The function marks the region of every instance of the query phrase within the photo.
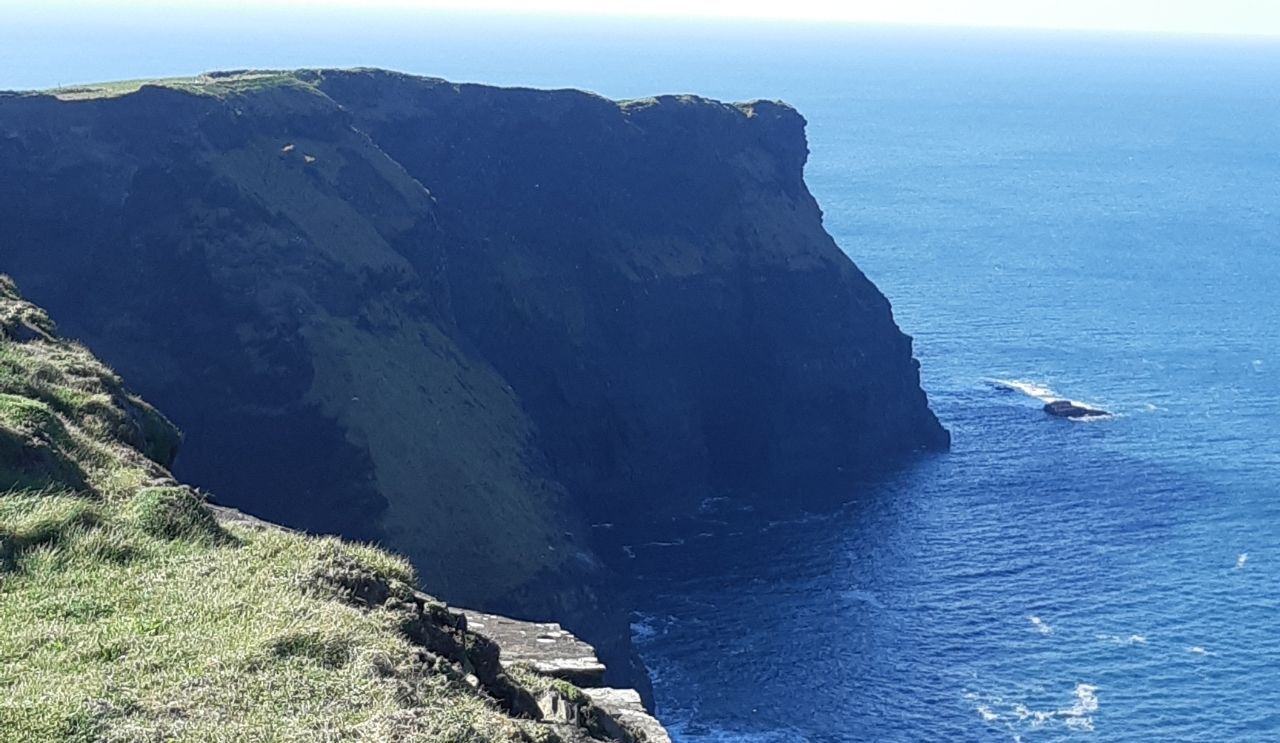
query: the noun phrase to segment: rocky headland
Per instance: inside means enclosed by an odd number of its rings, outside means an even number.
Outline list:
[[[889,303],[824,231],[820,209],[804,184],[805,120],[788,105],[769,101],[729,104],[684,95],[620,102],[577,91],[503,89],[372,70],[216,73],[198,78],[0,95],[0,265],[75,338],[81,339],[184,430],[187,443],[174,471],[225,505],[298,530],[374,541],[407,557],[427,591],[453,603],[514,616],[557,621],[593,644],[609,668],[609,682],[644,687],[643,673],[629,646],[627,607],[614,596],[611,562],[630,528],[691,512],[710,494],[781,509],[846,491],[848,479],[921,451],[946,449],[950,438],[927,406],[910,340],[894,323]]]

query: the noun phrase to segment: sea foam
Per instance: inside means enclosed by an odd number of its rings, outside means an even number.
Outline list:
[[[1050,635],[1054,631],[1052,627],[1039,617],[1034,615],[1028,617],[1031,624],[1043,635]]]
[[[1082,682],[1076,684],[1072,692],[1073,698],[1070,706],[1053,709],[1034,709],[1025,703],[1007,701],[999,695],[986,695],[972,692],[964,694],[965,699],[974,704],[974,708],[983,722],[990,725],[998,725],[1012,734],[1015,740],[1021,740],[1021,733],[1031,730],[1046,728],[1059,724],[1072,730],[1094,732],[1094,716],[1100,708],[1097,685]]]
[[[1096,635],[1097,639],[1103,641],[1119,645],[1143,645],[1147,644],[1147,640],[1145,636],[1136,633],[1124,636],[1109,634],[1100,634]]]
[[[989,379],[990,383],[998,388],[1021,393],[1046,403],[1061,399],[1059,395],[1048,386],[1033,382],[1019,380]]]

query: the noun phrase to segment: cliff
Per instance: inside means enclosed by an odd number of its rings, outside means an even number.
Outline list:
[[[414,589],[414,571],[403,559],[367,546],[292,532],[227,509],[209,507],[198,492],[174,480],[167,471],[181,438],[166,418],[126,390],[118,377],[78,344],[63,341],[45,313],[18,298],[11,281],[0,275],[0,627],[0,741],[287,741],[344,740],[663,743],[662,726],[627,702],[636,693],[613,689],[580,689],[567,682],[596,683],[604,669],[597,661],[581,673],[593,650],[553,625],[531,625],[486,615],[477,621]]]
[[[454,602],[557,619],[599,644],[607,661],[626,657],[626,611],[608,596],[606,559],[631,525],[688,511],[711,494],[780,506],[842,488],[838,479],[949,442],[922,393],[909,339],[895,326],[889,304],[823,230],[820,211],[804,184],[804,120],[779,103],[725,104],[689,96],[617,103],[582,92],[498,89],[368,70],[218,74],[205,78],[0,96],[0,252],[5,270],[184,428],[190,444],[177,472],[237,508],[302,529],[378,541],[407,555],[431,590]],[[592,536],[586,525],[598,519],[619,525]]]

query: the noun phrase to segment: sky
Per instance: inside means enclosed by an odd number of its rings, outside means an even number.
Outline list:
[[[875,0],[485,0],[185,0],[181,5],[164,0],[0,0],[0,9],[11,17],[66,17],[68,13],[120,12],[142,15],[162,12],[167,16],[191,14],[241,15],[272,9],[322,13],[326,11],[507,13],[793,20],[922,25],[1069,29],[1181,33],[1280,36],[1280,0]]]
[[[730,55],[741,53],[746,41],[774,53],[874,44],[906,64],[921,53],[971,55],[974,47],[1001,48],[1021,59],[1086,54],[1085,46],[1124,47],[1135,53],[1175,46],[1183,50],[1244,50],[1272,57],[1280,50],[1280,0],[845,0],[343,0],[0,0],[0,90],[44,89],[97,81],[189,76],[216,69],[376,66],[471,81],[548,87],[589,85],[588,74],[563,62],[574,57],[629,65],[635,80],[686,90],[698,82],[674,73],[699,69],[701,63],[671,60],[671,50]],[[608,90],[614,96],[648,94],[646,90]],[[1058,30],[1074,30],[1134,33],[1062,34]],[[663,54],[652,54],[654,40],[667,44]],[[1162,64],[1134,58],[1127,65]]]

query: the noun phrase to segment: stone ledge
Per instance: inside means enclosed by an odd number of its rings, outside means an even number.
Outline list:
[[[628,743],[671,743],[670,737],[660,722],[646,711],[638,691],[630,689],[605,688],[601,686],[606,668],[597,658],[593,647],[582,641],[556,623],[527,622],[496,615],[459,609],[465,615],[468,631],[486,636],[500,647],[500,659],[503,664],[524,663],[540,674],[566,681],[580,688],[598,713],[597,718],[611,738]],[[580,709],[565,699],[556,698],[540,702],[553,717],[576,721]]]
[[[639,693],[631,689],[599,688],[587,688],[582,691],[589,697],[596,708],[617,723],[619,730],[607,730],[611,735],[622,738],[629,737],[637,743],[671,743],[671,739],[662,724],[645,710]]]
[[[494,641],[501,649],[501,658],[504,663],[526,663],[540,674],[564,680],[581,687],[600,686],[607,667],[596,657],[594,648],[562,628],[559,624],[526,622],[496,615],[459,609],[466,617],[468,630],[485,636]]]

